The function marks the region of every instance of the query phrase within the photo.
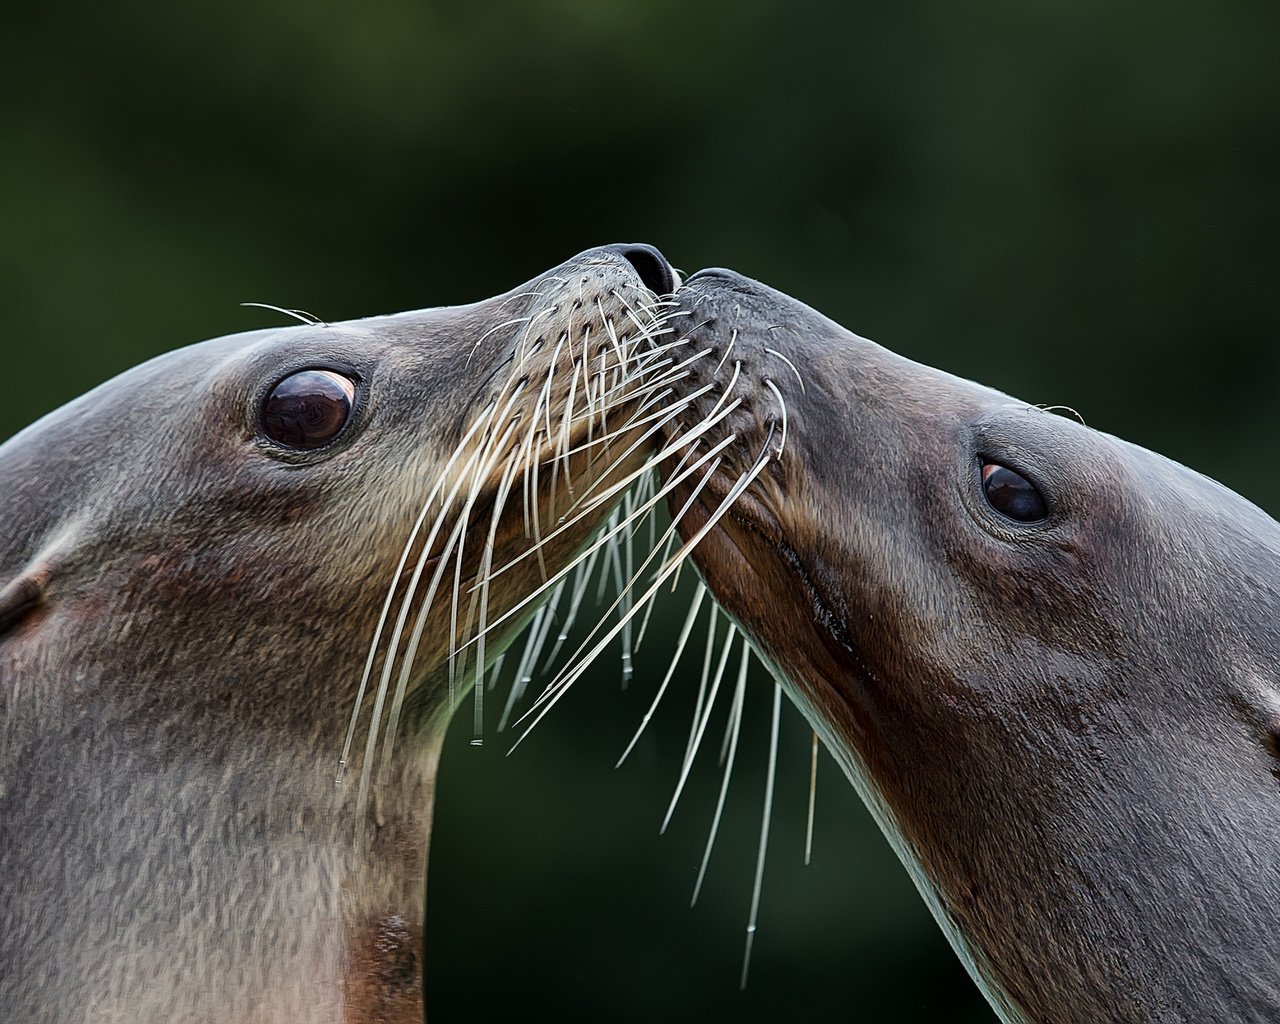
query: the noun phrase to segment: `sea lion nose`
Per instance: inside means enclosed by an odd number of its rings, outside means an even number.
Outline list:
[[[656,247],[640,243],[617,243],[605,246],[604,250],[622,256],[635,268],[645,286],[659,295],[671,294],[680,284],[679,276]]]

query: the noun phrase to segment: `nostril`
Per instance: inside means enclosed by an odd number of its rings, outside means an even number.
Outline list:
[[[678,280],[674,271],[658,249],[650,245],[638,243],[634,244],[616,244],[603,247],[607,251],[614,252],[627,260],[635,269],[645,287],[660,295],[668,294],[674,291],[678,285]]]

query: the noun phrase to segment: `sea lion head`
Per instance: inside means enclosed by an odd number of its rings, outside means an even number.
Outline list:
[[[36,894],[0,907],[0,1015],[15,1020],[42,1004],[64,1018],[183,1020],[212,1005],[229,1020],[420,1019],[422,886],[435,763],[445,722],[473,680],[527,618],[515,607],[564,567],[621,496],[611,488],[649,456],[637,410],[651,396],[662,303],[676,279],[656,249],[612,245],[583,253],[502,296],[463,306],[233,335],[178,350],[127,372],[45,418],[0,446],[0,861],[12,892]],[[344,748],[354,770],[334,785]]]
[[[678,294],[692,347],[708,353],[686,386],[718,385],[696,403],[687,423],[716,420],[704,444],[723,444],[713,474],[677,487],[670,499],[700,572],[716,599],[744,629],[862,793],[957,950],[1004,1020],[1037,1022],[1265,1020],[1280,1014],[1280,947],[1269,919],[1280,895],[1276,716],[1280,708],[1280,527],[1251,503],[1193,471],[1096,429],[893,354],[789,297],[727,270],[695,273]]]
[[[648,246],[616,246],[589,251],[503,295],[472,304],[332,324],[318,323],[233,335],[170,352],[112,380],[10,439],[0,455],[0,590],[0,622],[9,656],[20,666],[41,650],[60,650],[56,666],[121,677],[133,685],[156,674],[149,661],[162,651],[167,672],[181,683],[150,696],[190,712],[211,703],[219,716],[243,712],[259,723],[308,716],[331,688],[347,686],[423,507],[451,504],[434,541],[441,546],[466,506],[468,533],[485,533],[510,452],[523,443],[521,470],[507,482],[524,511],[530,511],[522,465],[580,445],[608,402],[620,428],[632,394],[618,380],[638,369],[638,340],[657,323],[654,287],[670,289],[669,269]],[[566,467],[557,480],[559,511],[550,506],[550,469],[535,500],[548,527],[609,462],[575,455],[581,466]],[[437,605],[417,655],[423,680],[455,643]],[[525,516],[519,508],[496,525],[491,562],[499,567],[526,538]],[[495,611],[533,585],[514,574],[488,595]],[[571,539],[552,539],[542,551],[543,563],[561,561],[591,527]],[[209,673],[209,658],[240,663],[261,685],[232,683],[242,672]],[[464,601],[477,568],[464,558]],[[577,385],[572,416],[564,418],[567,393]]]

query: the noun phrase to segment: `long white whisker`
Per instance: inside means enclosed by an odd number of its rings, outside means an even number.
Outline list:
[[[811,860],[815,812],[816,782],[818,763],[819,743],[818,736],[815,730],[812,735],[812,746],[810,780],[805,840],[804,865],[809,865]]]
[[[538,610],[531,624],[527,641],[497,727],[499,732],[505,730],[511,712],[532,679],[532,672],[556,616],[557,609],[564,592],[565,584],[563,579],[553,590],[546,604]]]
[[[605,313],[601,301],[598,296],[595,303],[605,326],[606,332],[615,353],[620,366],[625,366],[628,361],[623,351],[623,345],[619,338],[614,320]],[[619,297],[616,291],[611,293],[615,297]]]
[[[531,488],[532,502],[527,498],[532,517],[532,534],[537,546],[539,568],[542,579],[547,580],[548,572],[541,548],[542,537],[541,528],[540,502],[536,500],[541,462],[541,445],[537,457],[533,452],[533,443],[537,435],[534,426],[539,421],[539,411],[545,418],[546,440],[550,445],[553,433],[550,415],[550,395],[564,339],[560,338],[557,343],[550,360],[546,382],[531,419],[530,442],[525,464],[526,492]],[[526,511],[526,529],[529,525],[530,512]]]
[[[632,541],[635,530],[624,531],[621,537],[622,552],[618,555],[618,546],[614,545],[615,556],[614,561],[615,582],[624,598],[619,611],[628,620],[621,636],[622,684],[626,686],[632,675],[632,630],[629,615],[629,593],[623,589],[623,580],[632,578],[634,567],[634,547]],[[634,509],[634,491],[624,495],[622,508],[623,516],[629,519],[633,517]]]
[[[583,334],[582,353],[580,366],[575,358],[575,370],[581,369],[582,391],[587,410],[586,420],[589,425],[594,416],[594,410],[592,402],[591,362],[589,353],[590,347],[591,324],[584,325]]]
[[[770,751],[766,776],[766,790],[762,818],[756,868],[746,938],[740,988],[746,990],[753,943],[757,928],[759,903],[764,870],[776,772],[781,702],[781,686],[775,682],[774,686],[771,725]]]
[[[595,599],[598,605],[603,599],[607,588],[611,580],[617,557],[617,536],[621,528],[621,519],[620,510],[615,508],[610,514],[606,521],[605,532],[610,538],[610,542],[604,550],[604,559],[597,585]],[[621,598],[622,586],[622,581],[618,579],[616,591]]]
[[[707,592],[705,586],[699,583],[694,593],[690,607],[680,633],[672,660],[652,702],[643,716],[640,724],[615,766],[619,769],[629,756],[651,720],[667,689],[686,646],[691,631],[704,598]]]
[[[721,785],[706,844],[693,891],[690,906],[696,905],[718,832],[733,769],[745,700],[745,692],[751,649],[744,635],[742,641],[742,657],[726,732],[728,743],[727,754],[723,760],[724,766]]]
[[[722,368],[725,362],[729,357],[735,347],[738,335],[738,330],[736,327],[731,330],[730,339],[725,351],[716,367],[717,373]]]
[[[571,567],[575,573],[571,591],[572,597],[568,614],[560,629],[555,643],[543,666],[543,671],[547,670],[555,661],[563,645],[567,640],[575,622],[582,602],[585,596],[595,563],[599,556],[599,548],[594,548],[585,559],[577,559]]]
[[[711,674],[711,663],[716,647],[716,639],[720,618],[719,607],[713,603],[710,610],[707,632],[703,652],[703,661],[698,690],[695,699],[694,713],[690,725],[683,760],[688,762],[701,716]]]
[[[660,832],[665,833],[683,790],[699,748],[713,710],[728,659],[731,652],[736,634],[736,627],[729,622],[726,636],[711,687],[706,699],[705,708],[695,722],[696,728],[683,762],[679,779],[661,827]]]
[[[648,525],[648,537],[643,549],[651,551],[656,549],[656,528],[658,516],[657,508],[651,506],[650,501],[657,483],[656,470],[637,482],[638,503],[641,507],[650,506],[651,510],[631,533],[632,541],[643,526]],[[634,650],[638,651],[643,642],[656,602],[651,602],[646,608],[636,635]],[[669,545],[674,538],[668,538]],[[658,563],[662,564],[663,558]]]
[[[778,402],[781,410],[782,432],[778,450],[776,454],[780,458],[784,450],[787,437],[787,427],[788,423],[787,408],[785,401],[780,391],[771,379],[765,378],[762,382],[772,391]]]
[[[801,388],[802,393],[806,392],[805,382],[800,372],[793,362],[786,356],[782,353],[769,347],[764,347],[764,351],[778,358],[786,364],[792,371],[795,375]]]
[[[484,485],[492,476],[494,470],[505,459],[509,462],[508,445],[518,426],[518,420],[512,420],[498,441],[491,437],[483,462],[474,469],[471,488],[461,514],[461,519],[468,520],[483,489]],[[460,545],[457,550],[450,610],[448,664],[449,703],[452,708],[457,695],[456,691],[458,642],[458,609],[465,545]],[[471,616],[476,599],[473,593],[465,628],[469,630]],[[524,386],[523,379],[512,397],[512,403]],[[479,588],[472,587],[472,592]]]
[[[561,420],[560,436],[557,446],[557,457],[553,464],[551,513],[554,517],[554,497],[561,464],[564,468],[565,484],[572,497],[573,491],[567,450],[570,442],[570,431],[574,416],[573,411],[577,385],[576,360],[574,370],[569,379],[569,387]]]
[[[484,581],[479,598],[479,620],[477,628],[476,661],[476,679],[473,698],[474,704],[473,736],[472,745],[479,746],[482,741],[483,731],[484,687],[486,623],[489,591],[488,572],[492,562],[498,524],[518,468],[518,459],[513,459],[507,466],[496,496],[489,531],[479,572]]]
[[[493,334],[506,328],[530,322],[531,316],[521,316],[498,323],[482,334],[473,345],[464,362],[464,367],[468,367],[471,359],[481,347],[486,339]],[[543,310],[544,314],[550,310]]]
[[[384,670],[383,678],[377,693],[364,755],[364,764],[368,766],[361,776],[358,791],[358,806],[363,807],[368,793],[373,757],[377,742],[382,708],[389,686],[389,677],[394,664],[389,654]],[[423,604],[419,610],[418,620],[425,619],[447,563],[447,558],[464,530],[466,523],[466,515],[460,515],[438,559]],[[410,652],[404,656],[401,674],[401,684],[393,698],[388,718],[388,740],[395,735],[402,698],[402,687],[406,686],[415,647],[411,644]],[[383,782],[390,763],[390,754],[384,743],[383,760],[379,770],[379,784]],[[407,615],[410,602],[407,598],[402,604],[402,611]],[[398,620],[394,639],[398,639],[401,624]],[[419,561],[419,571],[425,565],[425,561]]]
[[[637,632],[636,645],[637,649],[643,644],[648,628],[653,610],[657,605],[656,600],[647,606],[639,628]],[[656,549],[657,545],[655,534],[657,523],[657,512],[656,507],[647,519],[650,532],[646,548],[651,551]],[[663,547],[663,553],[659,560],[659,564],[665,564],[677,535],[673,534],[667,534]]]
[[[495,688],[505,661],[506,653],[504,652],[495,658],[487,683],[487,688],[491,691]]]

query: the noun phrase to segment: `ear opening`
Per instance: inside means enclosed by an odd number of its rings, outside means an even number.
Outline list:
[[[31,575],[26,575],[13,580],[0,590],[0,642],[43,602],[44,590],[39,581]]]

